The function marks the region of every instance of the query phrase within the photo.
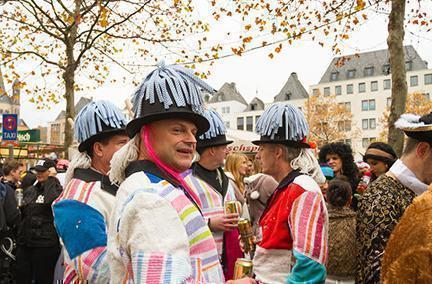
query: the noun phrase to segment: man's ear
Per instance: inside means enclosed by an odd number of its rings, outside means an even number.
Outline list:
[[[419,158],[423,159],[428,153],[431,149],[431,145],[429,143],[425,142],[421,142],[417,145],[416,149],[416,153]]]
[[[275,156],[276,159],[280,159],[283,155],[283,151],[282,146],[278,145],[276,145],[274,150]]]
[[[93,145],[93,152],[95,156],[99,157],[103,156],[103,152],[102,145],[103,147],[102,143],[98,142],[95,142]]]

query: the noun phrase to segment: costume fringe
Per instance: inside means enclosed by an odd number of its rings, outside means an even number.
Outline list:
[[[110,181],[114,183],[119,184],[125,180],[125,171],[128,165],[132,162],[138,159],[139,153],[139,146],[140,140],[139,135],[137,135],[133,138],[119,150],[114,154],[111,160],[110,164],[111,168],[109,174]]]
[[[70,182],[73,177],[73,176],[75,169],[79,168],[86,169],[91,167],[91,159],[89,155],[85,152],[81,152],[77,154],[76,154],[70,163],[68,168],[66,172],[64,184],[66,186]]]

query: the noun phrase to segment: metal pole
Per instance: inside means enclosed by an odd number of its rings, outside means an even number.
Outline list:
[[[9,150],[9,158],[12,159],[14,158],[14,148],[13,144],[9,144],[8,146]]]

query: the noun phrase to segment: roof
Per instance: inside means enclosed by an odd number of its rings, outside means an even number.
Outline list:
[[[264,110],[265,105],[263,101],[256,97],[254,97],[252,101],[248,104],[247,109],[244,111],[260,110]]]
[[[77,103],[75,105],[75,112],[78,113],[82,108],[93,100],[92,98],[81,97]],[[63,110],[64,111],[61,111],[55,120],[55,121],[63,119],[65,119],[65,114],[67,113]]]
[[[389,56],[388,49],[379,50],[333,58],[326,71],[323,75],[319,83],[326,83],[334,81],[339,81],[356,79],[373,76],[388,75],[389,73]],[[413,46],[409,45],[404,47],[405,59],[406,62],[410,62],[411,67],[409,71],[428,69],[427,64],[419,55]],[[372,74],[365,74],[365,68],[372,68]],[[350,77],[347,72],[352,70],[356,70],[354,72],[350,72]],[[345,64],[337,64],[343,61]],[[332,73],[335,73],[334,77],[332,79]]]
[[[209,103],[215,103],[225,101],[223,102],[230,101],[237,101],[245,105],[247,105],[247,103],[243,97],[236,88],[236,87],[235,83],[231,82],[233,83],[224,83],[222,87],[210,98]]]
[[[287,81],[279,93],[279,94],[274,97],[274,102],[289,101],[287,100],[299,99],[308,98],[309,96],[308,92],[306,90],[302,84],[299,80],[296,73],[294,71],[289,77]]]

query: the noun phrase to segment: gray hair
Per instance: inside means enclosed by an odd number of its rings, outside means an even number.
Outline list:
[[[311,149],[303,148],[299,148],[291,147],[283,145],[284,153],[284,158],[286,162],[288,162],[293,170],[298,170],[302,173],[310,176],[319,184],[323,184],[325,181],[325,177],[322,172],[318,162]]]
[[[125,180],[125,171],[128,165],[132,162],[138,159],[139,154],[140,138],[138,132],[132,139],[113,155],[110,164],[111,168],[109,174],[110,181],[114,183],[119,184]]]

